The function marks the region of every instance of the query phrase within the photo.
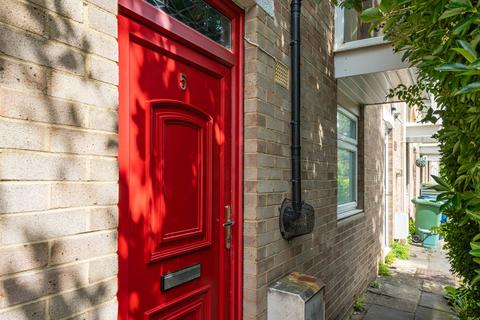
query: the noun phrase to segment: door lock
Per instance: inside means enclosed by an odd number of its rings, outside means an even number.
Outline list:
[[[231,247],[232,237],[232,233],[231,229],[235,222],[231,219],[231,206],[229,205],[225,205],[224,210],[225,208],[225,224],[224,222],[223,226],[225,229],[225,245],[226,249],[230,249]]]

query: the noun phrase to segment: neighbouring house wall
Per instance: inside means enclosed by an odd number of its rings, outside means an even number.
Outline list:
[[[359,158],[363,160],[363,180],[360,184],[363,188],[364,195],[363,196],[364,210],[367,216],[368,227],[366,231],[372,246],[369,250],[371,256],[368,261],[372,260],[376,257],[381,256],[384,242],[385,187],[384,183],[385,175],[385,123],[383,119],[383,110],[381,106],[376,105],[364,106],[361,124],[363,130],[360,137],[363,144],[363,153],[359,153]]]
[[[78,319],[116,319],[117,265],[117,203],[118,199],[117,146],[118,61],[117,34],[117,2],[112,0],[30,0],[0,0],[0,226],[0,319],[56,319],[74,317]]]
[[[244,257],[244,319],[266,319],[267,289],[270,284],[291,271],[298,271],[319,277],[326,285],[327,319],[343,319],[347,314],[356,294],[360,294],[375,277],[377,260],[381,253],[383,202],[383,145],[382,108],[368,109],[361,126],[366,128],[364,169],[365,213],[337,222],[336,173],[337,150],[336,141],[336,85],[333,74],[333,8],[325,1],[316,6],[314,1],[304,1],[302,15],[302,119],[303,195],[306,202],[314,206],[316,214],[316,225],[313,233],[287,242],[281,238],[278,219],[280,205],[284,198],[290,196],[290,108],[289,91],[274,82],[274,69],[276,60],[289,66],[290,10],[288,1],[275,1],[275,17],[268,16],[259,6],[249,9],[246,14],[245,91],[245,106]]]
[[[419,157],[418,148],[419,148],[417,143],[409,143],[408,148],[409,166],[408,172],[409,176],[408,186],[409,198],[409,214],[410,218],[415,219],[415,205],[410,201],[415,197],[419,196],[421,187],[420,178],[421,174],[420,169],[415,163],[416,159]]]
[[[406,153],[405,130],[404,126],[408,109],[404,103],[383,105],[387,112],[391,112],[392,106],[395,106],[397,114],[394,118],[393,128],[388,131],[388,154],[387,179],[388,189],[386,195],[387,199],[388,223],[387,241],[389,245],[395,239],[395,214],[407,214],[406,199]]]
[[[391,163],[389,167],[391,179],[391,209],[392,209],[389,213],[391,218],[389,219],[391,228],[389,228],[390,235],[389,240],[390,242],[394,240],[395,228],[395,214],[406,214],[405,207],[405,180],[406,182],[405,176],[406,146],[404,136],[404,125],[406,118],[407,109],[404,103],[396,103],[395,106],[398,114],[395,118],[395,126],[392,130],[390,144],[391,142],[391,153],[389,156]]]

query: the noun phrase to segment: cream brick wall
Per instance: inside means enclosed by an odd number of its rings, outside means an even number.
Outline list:
[[[0,129],[0,319],[116,319],[117,309],[117,213],[118,191],[117,149],[118,93],[117,2],[113,0],[0,0]]]

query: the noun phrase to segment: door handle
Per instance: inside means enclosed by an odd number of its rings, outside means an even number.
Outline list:
[[[231,206],[229,205],[225,205],[224,209],[225,215],[225,223],[222,225],[225,229],[225,245],[226,249],[230,249],[231,248],[232,236],[232,231],[231,229],[235,222],[231,219]]]

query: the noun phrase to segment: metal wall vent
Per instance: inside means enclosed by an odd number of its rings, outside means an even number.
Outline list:
[[[280,62],[276,61],[275,66],[275,82],[287,89],[289,88],[289,67],[284,64]]]

